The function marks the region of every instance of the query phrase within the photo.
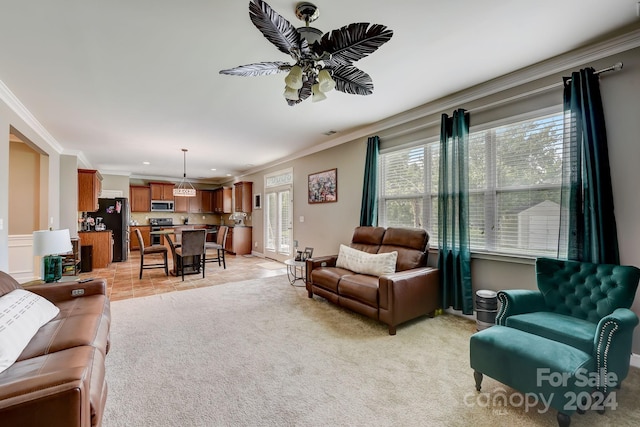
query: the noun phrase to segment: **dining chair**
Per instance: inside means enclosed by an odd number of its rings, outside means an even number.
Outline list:
[[[140,230],[136,228],[135,231],[136,237],[138,241],[140,249],[140,265],[139,278],[142,279],[143,270],[146,269],[161,268],[165,268],[165,273],[168,277],[168,249],[163,245],[155,245],[145,246],[143,238]],[[155,254],[162,254],[164,259],[163,263],[154,262],[154,263],[145,264],[145,255],[152,255]]]
[[[220,226],[218,230],[217,235],[216,242],[207,242],[205,245],[205,250],[216,250],[216,256],[211,258],[206,258],[203,264],[207,262],[213,262],[217,261],[219,265],[223,265],[224,269],[226,269],[226,261],[225,256],[226,246],[226,242],[228,231],[229,226]]]
[[[205,278],[205,270],[204,266],[205,252],[206,230],[202,229],[196,230],[183,230],[182,233],[181,246],[175,249],[175,253],[177,262],[177,268],[176,273],[180,272],[183,282],[184,278],[185,267],[189,266],[193,268],[197,271],[201,268],[202,270],[202,277]]]

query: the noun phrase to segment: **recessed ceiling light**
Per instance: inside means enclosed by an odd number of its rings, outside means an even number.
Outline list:
[[[211,171],[216,171],[216,168],[211,168]]]
[[[233,176],[230,174],[226,174],[227,177]]]
[[[143,161],[143,164],[146,165],[150,165],[150,162],[146,161]]]

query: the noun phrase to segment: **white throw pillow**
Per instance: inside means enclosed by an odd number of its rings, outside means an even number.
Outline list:
[[[357,273],[379,276],[386,274],[390,274],[395,272],[398,252],[394,251],[386,253],[376,254],[371,254],[366,252],[360,251],[345,245],[341,245],[336,263],[336,267],[344,268]]]
[[[58,315],[60,309],[41,296],[23,289],[16,289],[0,297],[0,374],[14,363],[33,337],[42,326]]]

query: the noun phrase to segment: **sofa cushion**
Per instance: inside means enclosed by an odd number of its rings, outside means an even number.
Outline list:
[[[0,297],[0,373],[5,370],[14,363],[41,327],[60,313],[58,308],[45,299],[31,292],[21,289],[16,289]]]
[[[509,316],[506,321],[506,326],[513,328],[539,336],[577,348],[589,354],[593,354],[593,346],[597,325],[588,321],[565,315],[549,312],[535,312]]]
[[[314,285],[331,291],[337,294],[338,292],[338,283],[343,276],[353,274],[352,271],[336,267],[321,267],[313,269],[311,274],[312,282]]]
[[[383,237],[385,233],[385,227],[380,227],[360,226],[355,228],[350,246],[355,249],[373,254],[377,253],[382,242]]]
[[[351,274],[341,278],[338,285],[338,292],[340,296],[356,300],[372,307],[378,308],[378,288],[379,281],[378,277],[362,274]]]
[[[91,346],[97,348],[105,355],[107,350],[109,335],[109,322],[106,317],[99,315],[86,314],[54,319],[44,325],[34,336],[18,357],[18,360],[22,360],[56,352],[64,349],[82,346]]]
[[[343,268],[361,274],[368,274],[374,276],[379,276],[387,274],[391,274],[395,272],[396,264],[398,253],[394,251],[382,254],[372,254],[354,249],[348,246],[341,245],[336,263],[336,267]]]
[[[378,253],[398,252],[396,271],[403,271],[426,266],[427,262],[427,255],[429,236],[426,230],[417,228],[396,228],[390,227],[385,231]]]

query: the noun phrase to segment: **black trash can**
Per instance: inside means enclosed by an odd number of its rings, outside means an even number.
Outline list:
[[[478,290],[476,293],[476,303],[477,325],[477,330],[479,331],[485,329],[494,325],[498,307],[497,300],[497,294],[495,291],[487,290]]]
[[[83,246],[81,248],[81,272],[92,272],[92,249],[93,249],[92,245]]]

